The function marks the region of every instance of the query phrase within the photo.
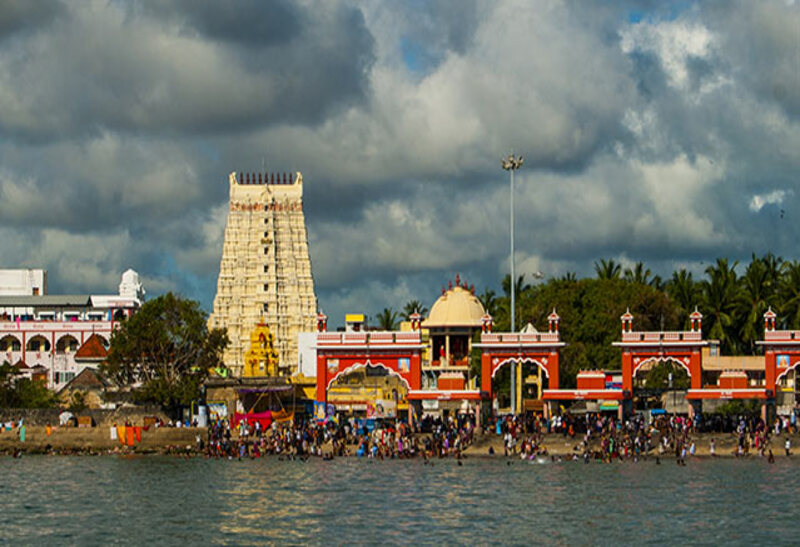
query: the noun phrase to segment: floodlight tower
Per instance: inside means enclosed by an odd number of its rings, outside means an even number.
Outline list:
[[[502,168],[510,173],[510,275],[511,305],[510,326],[511,332],[516,332],[515,311],[515,262],[514,251],[515,247],[514,234],[514,172],[523,165],[523,157],[519,156],[515,157],[513,153],[501,160]],[[511,408],[512,414],[517,414],[516,393],[517,389],[516,382],[516,363],[511,362]]]

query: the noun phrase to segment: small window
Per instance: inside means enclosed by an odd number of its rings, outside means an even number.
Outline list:
[[[266,247],[264,249],[264,253],[266,256],[269,252],[269,249],[270,248]]]
[[[268,312],[268,305],[267,303],[263,303],[263,312]]]
[[[263,286],[264,293],[268,291],[269,285],[265,283]]]
[[[268,269],[269,267],[268,265],[264,265],[263,269],[264,273],[268,273]]]

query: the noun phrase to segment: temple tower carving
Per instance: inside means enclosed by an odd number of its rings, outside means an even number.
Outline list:
[[[208,326],[227,328],[230,343],[224,355],[224,361],[235,377],[243,374],[250,332],[260,323],[266,323],[273,334],[281,374],[292,374],[297,368],[297,333],[315,330],[317,306],[308,247],[307,235],[302,205],[302,173],[234,173],[229,176],[230,201],[216,294]]]

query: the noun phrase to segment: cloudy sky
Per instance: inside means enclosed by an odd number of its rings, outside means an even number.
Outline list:
[[[499,159],[512,150],[526,158],[517,178],[517,273],[592,275],[596,259],[641,260],[662,276],[684,265],[698,273],[718,255],[742,260],[771,250],[787,258],[800,259],[800,4],[790,0],[592,2],[564,0],[509,1],[243,0],[57,1],[9,0],[0,4],[0,267],[43,267],[49,270],[50,292],[115,292],[121,272],[131,266],[140,272],[150,296],[174,289],[211,309],[227,212],[229,171],[302,171],[313,270],[320,304],[335,324],[345,311],[376,312],[386,306],[400,308],[412,297],[430,304],[456,271],[479,289],[495,288],[508,269],[509,183]]]

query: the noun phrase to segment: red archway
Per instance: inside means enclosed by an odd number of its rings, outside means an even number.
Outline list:
[[[684,357],[683,359],[678,359],[672,356],[665,356],[663,357],[655,357],[641,361],[641,360],[634,364],[633,377],[636,378],[639,371],[652,363],[654,367],[661,363],[672,363],[684,369],[691,378],[692,374],[689,364],[690,359]]]
[[[491,374],[491,378],[494,379],[498,372],[503,366],[515,363],[519,365],[530,364],[534,365],[542,370],[545,376],[549,379],[550,372],[548,367],[540,360],[528,357],[523,357],[519,358],[509,358],[492,367],[493,369]],[[546,359],[549,359],[549,355]]]
[[[765,386],[768,398],[773,398],[778,391],[779,380],[790,371],[797,369],[800,365],[800,331],[782,330],[776,330],[775,326],[777,315],[770,308],[764,315],[765,324],[764,341],[757,344],[764,346],[765,370]]]
[[[369,360],[362,363],[356,363],[338,372],[328,379],[326,390],[329,390],[337,379],[357,371],[369,368],[378,369],[378,368],[386,370],[389,376],[397,378],[404,384],[407,390],[411,389],[409,381],[407,377],[399,373],[398,370],[381,362],[374,363]]]
[[[702,339],[701,326],[702,316],[696,311],[690,315],[691,331],[632,331],[633,317],[629,310],[621,316],[622,326],[622,341],[612,343],[622,349],[622,387],[624,392],[633,393],[633,379],[638,369],[648,362],[669,360],[675,362],[688,371],[692,391],[702,388],[702,360],[701,349],[708,344]]]
[[[316,399],[319,402],[327,402],[327,393],[334,380],[339,376],[364,367],[383,367],[402,380],[409,391],[421,389],[421,354],[423,347],[419,331],[405,332],[360,332],[330,333],[318,332],[316,345],[317,357]]]
[[[492,380],[500,368],[506,364],[531,362],[541,368],[548,380],[550,389],[558,389],[559,383],[559,351],[565,344],[560,339],[558,328],[559,318],[554,311],[549,317],[549,328],[547,333],[530,332],[516,333],[492,333],[489,329],[481,334],[481,343],[475,345],[482,349],[481,366],[481,388],[487,398],[493,398]]]

